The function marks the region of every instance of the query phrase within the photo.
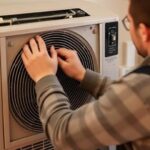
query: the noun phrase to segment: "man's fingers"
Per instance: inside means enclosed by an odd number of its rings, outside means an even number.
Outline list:
[[[24,51],[21,56],[23,61],[24,65],[27,66],[28,59],[27,58],[25,54],[24,55]]]
[[[26,44],[23,48],[23,52],[24,54],[27,58],[31,57],[32,53],[28,45]]]
[[[66,66],[67,64],[68,63],[59,57],[58,58],[58,63],[62,69],[63,67],[64,69],[65,64]]]
[[[50,46],[52,47],[50,49],[51,57],[56,59],[57,57],[57,53],[54,46]]]
[[[32,52],[35,53],[39,52],[39,49],[37,44],[35,40],[35,38],[34,40],[33,38],[29,41]]]
[[[69,50],[65,48],[60,48],[57,50],[57,54],[61,57],[65,58],[66,60],[70,55],[70,50]]]
[[[39,51],[41,51],[41,52],[46,50],[47,51],[46,45],[44,41],[41,37],[37,35],[36,37],[37,43],[38,41]]]

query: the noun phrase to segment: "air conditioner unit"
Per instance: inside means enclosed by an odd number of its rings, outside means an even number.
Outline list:
[[[70,49],[76,50],[83,65],[87,68],[100,72],[100,74],[114,79],[118,77],[118,17],[111,12],[105,7],[99,6],[95,3],[79,0],[61,0],[63,1],[54,0],[50,1],[46,0],[40,2],[31,0],[30,3],[23,2],[14,4],[10,2],[9,6],[7,5],[0,5],[0,134],[0,150],[52,150],[53,148],[50,141],[46,140],[45,134],[43,132],[42,127],[38,115],[38,109],[36,103],[36,98],[34,88],[34,83],[27,74],[20,57],[23,45],[28,42],[28,40],[38,34],[42,36],[46,43],[48,49],[53,44],[56,48],[63,47]],[[93,100],[92,96],[78,86],[79,83],[69,78],[59,69],[57,75],[67,94],[72,105],[72,109],[75,109],[88,102]]]

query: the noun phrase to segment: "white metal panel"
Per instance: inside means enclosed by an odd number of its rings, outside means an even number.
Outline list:
[[[4,134],[3,121],[3,109],[2,104],[3,106],[2,99],[2,93],[1,80],[1,52],[0,55],[0,150],[3,150],[4,148]],[[1,43],[2,45],[1,41],[1,37],[0,40],[0,51],[1,49]]]

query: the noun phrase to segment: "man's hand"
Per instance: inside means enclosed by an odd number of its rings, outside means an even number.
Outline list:
[[[47,51],[47,49],[44,41],[40,36],[36,36],[36,37],[34,40],[33,38],[29,41],[29,45],[25,45],[23,49],[22,58],[23,62],[28,73],[32,79],[36,82],[42,78],[47,75],[55,75],[57,71],[58,63],[57,56],[57,52],[56,52],[54,47],[52,46],[50,50],[51,54],[51,58],[49,55]]]
[[[60,50],[59,48],[57,52],[58,56],[58,62],[60,66],[64,72],[65,74],[74,79],[80,81],[82,81],[84,77],[85,73],[85,69],[81,63],[77,54],[76,51],[70,50],[68,50],[64,48],[60,48]]]

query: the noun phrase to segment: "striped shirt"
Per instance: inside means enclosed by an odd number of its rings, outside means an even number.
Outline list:
[[[46,134],[51,140],[56,150],[94,150],[112,145],[116,145],[125,144],[126,150],[150,150],[150,75],[145,74],[141,73],[132,73],[118,80],[113,82],[106,78],[102,78],[99,74],[89,70],[87,70],[84,78],[82,82],[81,81],[81,86],[94,96],[96,100],[83,106],[76,110],[71,110],[69,102],[67,97],[56,76],[47,76],[38,81],[36,85],[37,101],[39,108],[39,113],[42,124]],[[146,65],[150,66],[150,57],[147,58],[142,65]]]

